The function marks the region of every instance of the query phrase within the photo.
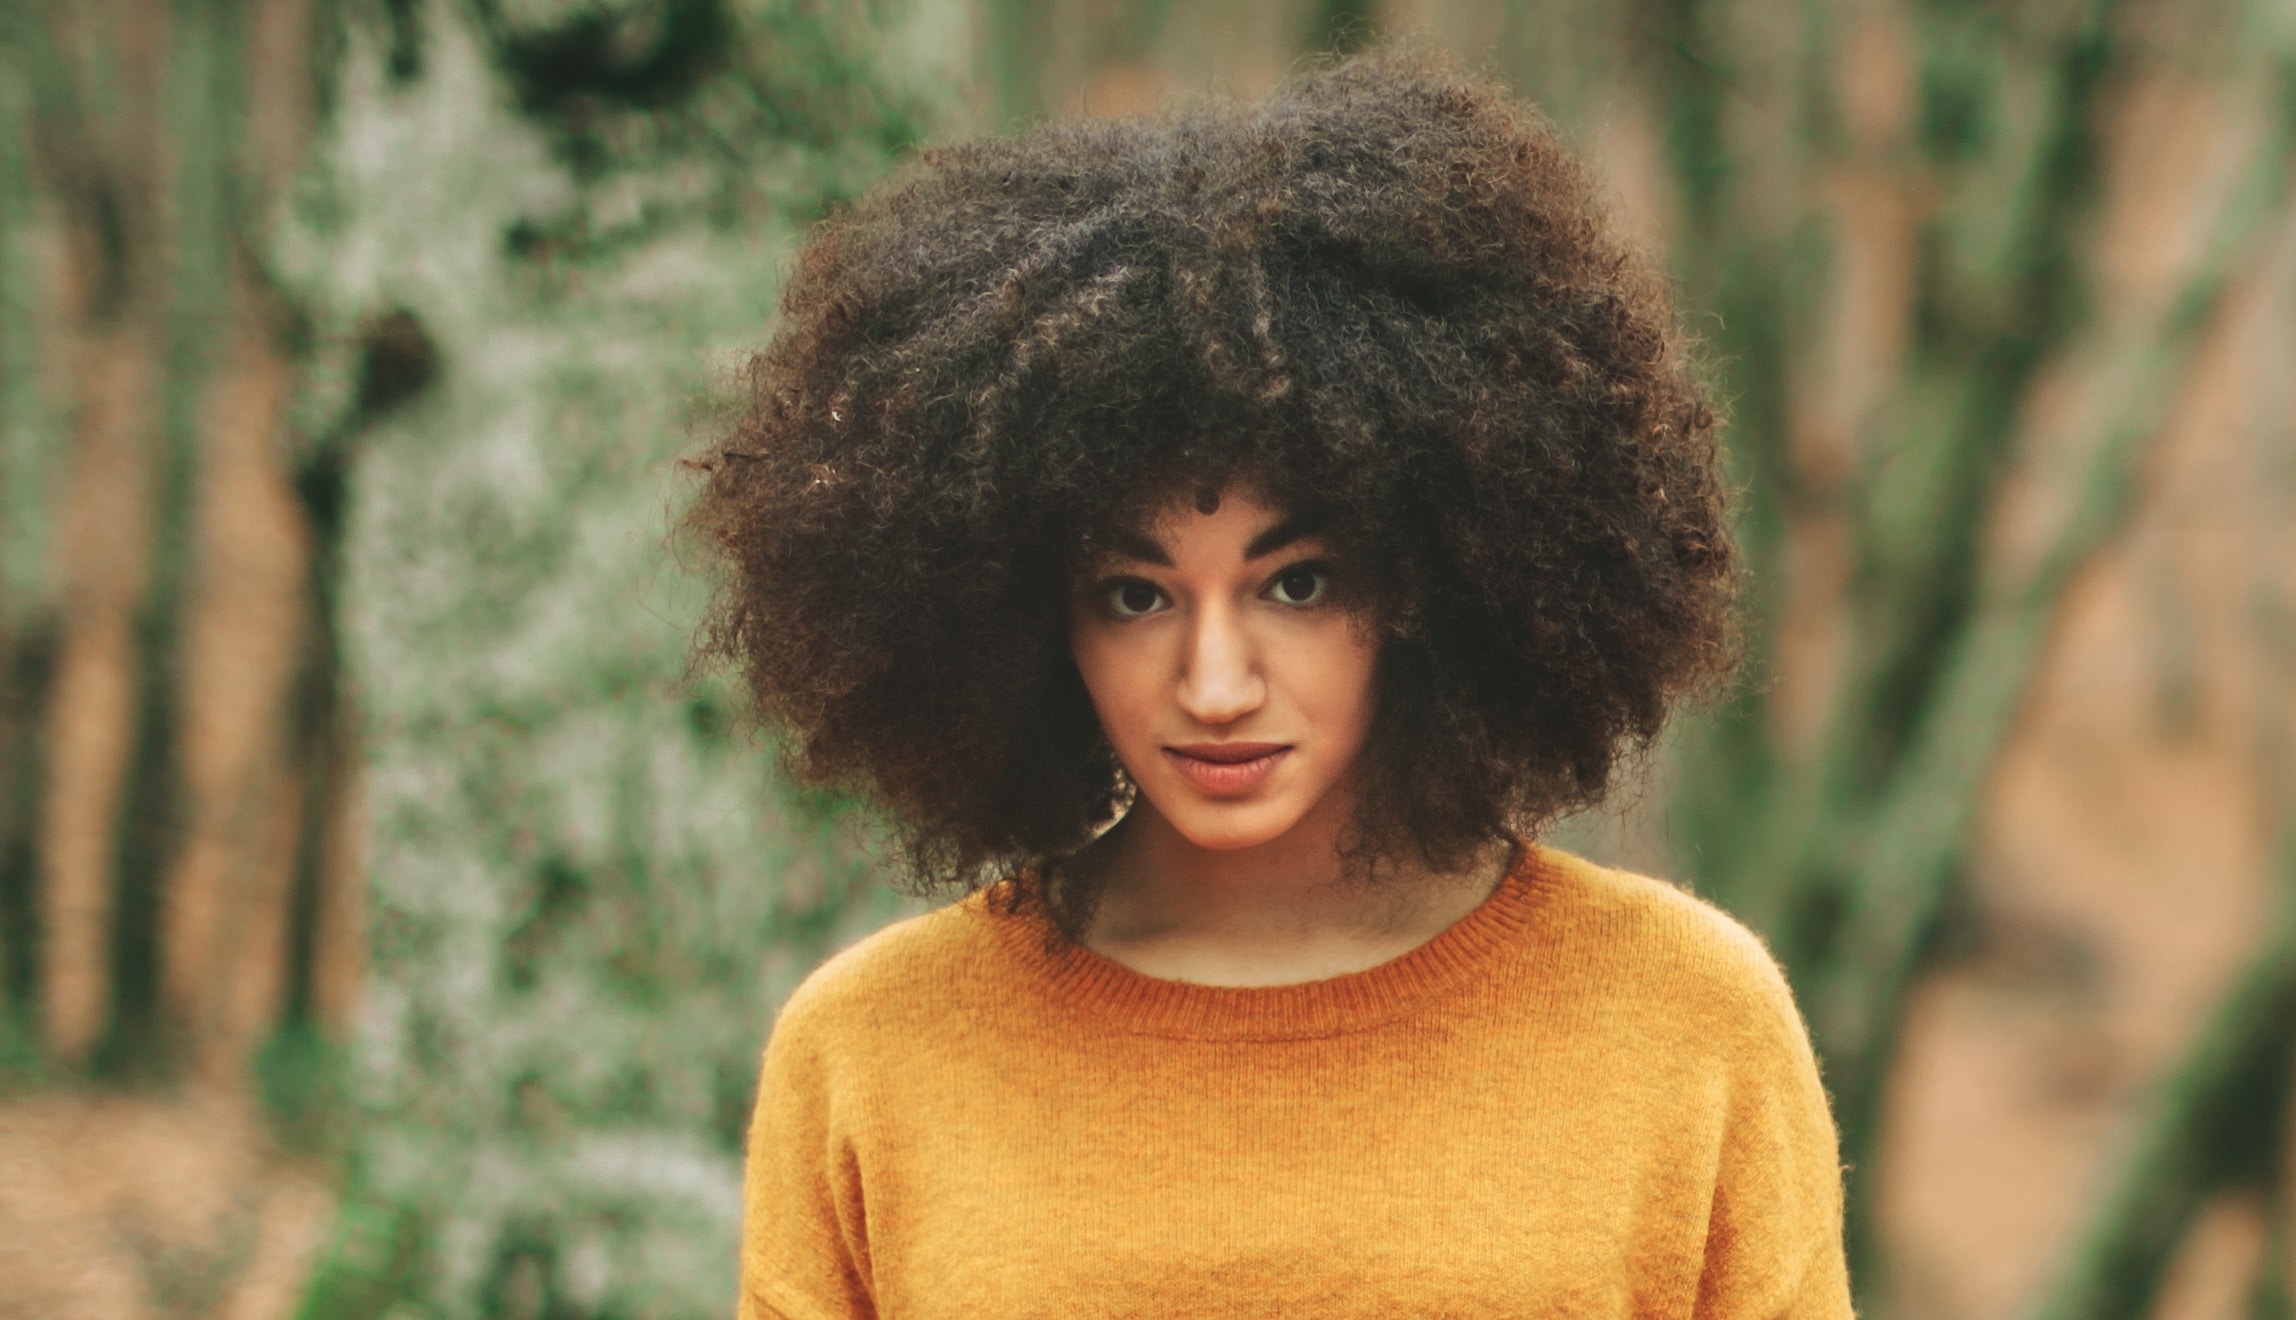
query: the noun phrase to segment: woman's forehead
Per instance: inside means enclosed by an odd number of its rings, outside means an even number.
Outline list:
[[[1151,484],[1139,500],[1130,501],[1116,515],[1122,531],[1148,533],[1197,517],[1212,516],[1241,506],[1274,519],[1288,516],[1297,501],[1283,495],[1273,473],[1237,468],[1213,474],[1182,473]]]
[[[1319,534],[1322,520],[1310,514],[1293,512],[1292,505],[1272,503],[1256,489],[1240,486],[1165,501],[1152,516],[1135,526],[1114,528],[1096,539],[1096,557],[1129,559],[1169,566],[1190,545],[1206,539],[1234,543],[1245,561],[1257,559]]]
[[[1247,463],[1230,463],[1207,468],[1174,466],[1115,495],[1075,527],[1071,561],[1083,569],[1113,558],[1150,558],[1138,552],[1165,540],[1187,522],[1244,509],[1256,515],[1264,528],[1319,510],[1322,502],[1297,489],[1299,479],[1282,469]],[[1318,531],[1324,520],[1317,516]]]

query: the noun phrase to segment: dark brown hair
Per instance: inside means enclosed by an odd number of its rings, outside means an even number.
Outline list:
[[[1117,809],[1118,771],[1068,652],[1064,612],[1080,561],[1109,530],[1137,527],[1174,495],[1248,478],[1288,511],[1312,510],[1381,639],[1378,703],[1351,852],[1449,866],[1476,846],[1601,799],[1620,753],[1651,739],[1683,692],[1726,671],[1736,565],[1707,399],[1686,367],[1666,287],[1616,235],[1583,168],[1537,112],[1422,55],[1387,53],[1311,73],[1259,105],[1204,104],[1150,119],[1060,125],[928,151],[814,235],[787,285],[777,334],[749,366],[741,415],[700,463],[708,475],[688,521],[722,554],[726,569],[704,650],[736,663],[799,780],[861,791],[894,816],[923,883],[972,883],[1078,847]]]

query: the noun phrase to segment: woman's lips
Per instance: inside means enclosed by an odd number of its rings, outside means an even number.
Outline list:
[[[1238,796],[1249,792],[1263,784],[1291,748],[1287,744],[1234,742],[1230,743],[1204,743],[1163,747],[1167,761],[1202,791],[1213,796]]]

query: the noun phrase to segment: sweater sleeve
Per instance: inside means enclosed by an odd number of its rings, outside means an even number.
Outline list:
[[[1702,1320],[1848,1320],[1853,1315],[1842,1237],[1842,1184],[1836,1133],[1807,1033],[1786,984],[1766,952],[1754,945],[1757,993],[1735,1050],[1730,1098],[1707,1234],[1706,1257],[1695,1314]]]
[[[795,1000],[779,1020],[765,1053],[749,1137],[745,1178],[740,1281],[735,1320],[860,1320],[877,1314],[871,1299],[859,1177],[851,1146],[836,1129],[825,1061]]]

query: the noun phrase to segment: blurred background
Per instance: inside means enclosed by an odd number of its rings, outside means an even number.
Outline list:
[[[1051,118],[1132,113],[1192,95],[1261,93],[1317,55],[1395,39],[1440,45],[1546,106],[1599,169],[1625,229],[1670,271],[1724,396],[1754,586],[1746,683],[1671,735],[1605,810],[1565,824],[1563,843],[1691,885],[1762,930],[1797,985],[1842,1123],[1860,1307],[1877,1318],[2289,1317],[2296,1303],[2296,341],[2296,0],[79,0],[4,0],[0,42],[0,1317],[663,1318],[730,1314],[741,1139],[756,1056],[780,998],[822,955],[903,910],[874,879],[864,823],[779,781],[722,680],[687,672],[699,587],[667,532],[686,491],[674,460],[708,430],[805,228],[922,144]]]

